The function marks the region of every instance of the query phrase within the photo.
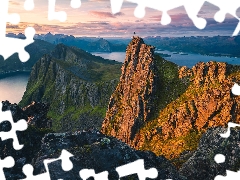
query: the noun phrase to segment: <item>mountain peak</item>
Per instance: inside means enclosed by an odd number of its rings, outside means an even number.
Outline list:
[[[239,110],[237,107],[239,103],[239,98],[232,95],[231,90],[234,81],[238,83],[240,75],[235,75],[239,73],[240,66],[235,66],[220,62],[211,61],[206,63],[200,62],[191,69],[184,67],[180,67],[158,56],[154,56],[154,47],[145,44],[143,40],[139,37],[134,36],[127,48],[125,61],[122,67],[122,73],[119,84],[111,97],[105,119],[102,126],[102,133],[113,136],[127,143],[137,149],[152,151],[158,155],[163,155],[171,159],[179,157],[180,154],[186,150],[196,150],[200,137],[209,128],[219,126],[224,126],[230,121],[239,123]]]
[[[125,61],[122,67],[122,74],[120,78],[120,81],[115,91],[111,97],[106,117],[103,123],[102,132],[115,136],[122,140],[126,142],[130,142],[144,122],[148,119],[152,112],[153,108],[154,94],[156,94],[157,87],[156,78],[156,72],[154,53],[154,48],[145,44],[141,37],[134,37],[128,46],[127,49]]]

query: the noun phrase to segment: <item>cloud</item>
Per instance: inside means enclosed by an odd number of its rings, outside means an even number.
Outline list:
[[[62,24],[56,25],[43,24],[31,23],[19,23],[18,25],[14,25],[8,24],[7,26],[8,32],[20,33],[24,33],[24,31],[27,26],[31,26],[35,28],[37,34],[44,34],[50,32],[57,34],[62,34],[78,36],[96,36],[108,37],[112,36],[127,37],[131,37],[135,31],[139,36],[145,37],[148,36],[178,36],[207,35],[226,35],[231,36],[238,23],[238,20],[230,17],[225,19],[224,23],[218,23],[212,18],[207,18],[207,26],[204,30],[200,30],[195,27],[193,23],[186,14],[177,14],[175,15],[171,15],[172,20],[171,24],[165,26],[161,25],[160,21],[154,21],[151,19],[158,18],[157,16],[153,16],[146,20],[142,19],[141,22],[129,21],[130,22],[116,21],[108,21],[107,18],[100,18],[105,21],[90,21],[75,23],[70,23],[63,26]],[[109,16],[105,14],[95,13],[101,16]]]
[[[113,15],[112,13],[108,12],[93,11],[90,11],[90,13],[91,15],[96,17],[99,18],[116,18],[118,16],[122,16],[125,14],[121,12],[120,12],[116,14]]]

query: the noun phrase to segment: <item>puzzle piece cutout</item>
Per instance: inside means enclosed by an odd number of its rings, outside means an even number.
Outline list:
[[[18,139],[16,132],[17,131],[22,131],[26,130],[28,126],[26,120],[23,119],[18,121],[19,122],[14,122],[13,119],[12,114],[10,110],[6,111],[2,111],[2,103],[0,103],[0,123],[4,122],[2,121],[7,121],[12,124],[11,125],[12,127],[10,131],[6,132],[0,132],[0,136],[3,141],[7,139],[13,139],[13,147],[15,150],[19,150],[23,148],[23,145],[20,145]]]
[[[13,13],[15,14],[9,14],[8,12],[9,4],[9,0],[1,0],[0,3],[0,55],[2,55],[5,60],[15,53],[18,53],[19,57],[19,58],[22,62],[26,62],[30,57],[29,55],[30,54],[25,51],[25,47],[29,45],[34,42],[33,38],[35,34],[35,29],[32,27],[28,27],[25,29],[25,33],[26,39],[19,39],[10,37],[6,37],[6,26],[8,22],[9,22],[16,25],[20,22],[20,18],[19,14]],[[66,12],[62,11],[58,12],[55,11],[56,0],[49,0],[48,3],[48,19],[51,20],[56,20],[54,19],[61,21],[61,22],[66,21],[67,16]],[[34,0],[25,0],[24,7],[25,10],[29,11],[34,9]],[[70,4],[72,8],[79,8],[81,5],[81,0],[71,0]]]
[[[108,180],[108,172],[106,171],[96,174],[95,171],[96,170],[90,169],[82,169],[79,173],[80,177],[84,180],[86,180],[91,177],[94,177],[94,180]]]
[[[58,21],[62,22],[66,21],[67,17],[67,15],[65,11],[61,11],[57,12],[55,11],[56,1],[57,0],[48,0],[48,20],[60,20]],[[29,11],[34,9],[34,0],[26,0],[24,4],[24,8]],[[72,8],[79,8],[81,5],[81,0],[71,0],[71,3],[70,4]]]
[[[158,172],[156,168],[151,168],[147,170],[145,170],[144,164],[144,160],[142,159],[140,159],[133,162],[116,168],[117,173],[118,171],[119,176],[119,180],[120,180],[120,178],[134,174],[137,174],[139,180],[145,180],[146,178],[150,178],[152,179],[157,178],[158,174]]]
[[[219,135],[224,138],[228,138],[230,135],[230,128],[239,127],[240,127],[240,125],[235,123],[229,122],[228,125],[227,132]]]
[[[237,9],[240,7],[240,1],[232,0],[228,1],[224,0],[200,0],[194,1],[194,5],[192,0],[167,0],[169,1],[161,0],[125,0],[129,2],[135,3],[138,5],[137,6],[134,12],[134,15],[139,18],[143,18],[145,15],[145,9],[146,7],[160,11],[162,11],[162,15],[161,24],[164,25],[171,23],[171,18],[168,14],[168,10],[169,11],[178,7],[183,6],[187,12],[188,16],[193,22],[196,27],[200,29],[204,29],[206,27],[207,21],[203,18],[198,17],[198,14],[202,7],[204,3],[208,1],[210,3],[220,8],[220,11],[215,14],[214,19],[218,22],[223,22],[227,13],[239,20],[239,22],[233,34],[233,36],[239,35],[238,34],[240,30],[240,19],[236,14]],[[110,0],[113,14],[120,12],[123,2],[123,0]]]
[[[240,171],[236,172],[231,171],[227,170],[226,172],[226,176],[222,176],[220,175],[216,176],[214,180],[238,180],[240,176]]]
[[[230,179],[231,180],[239,179],[240,175],[240,171],[236,172],[231,171],[227,170],[227,175],[225,176],[220,175],[216,176],[214,180]],[[230,135],[230,128],[239,127],[240,127],[240,125],[235,123],[229,122],[228,124],[227,131],[225,133],[221,133],[220,136],[223,138],[228,138]],[[215,162],[219,164],[225,162],[225,155],[221,154],[216,154],[214,158]],[[232,86],[232,91],[235,95],[240,93],[239,90],[240,90],[238,85],[236,84],[234,84],[233,88]]]
[[[1,180],[5,180],[6,179],[3,171],[3,168],[9,168],[13,167],[15,163],[14,159],[10,156],[6,157],[6,158],[2,160],[0,158],[0,178]]]
[[[35,30],[31,27],[29,27],[25,29],[25,33],[26,39],[19,39],[8,37],[6,37],[6,24],[9,22],[13,24],[18,24],[20,21],[20,16],[17,14],[8,14],[8,12],[9,0],[1,0],[0,3],[0,50],[0,54],[4,57],[2,58],[6,59],[12,55],[17,52],[19,54],[19,58],[22,62],[26,62],[29,58],[29,54],[25,51],[25,47],[30,44],[34,42],[33,38],[35,34]]]
[[[204,4],[204,0],[199,0],[194,2],[194,6],[192,6],[192,1],[190,0],[167,0],[169,1],[161,0],[127,0],[127,1],[138,4],[134,12],[134,15],[139,18],[143,18],[145,15],[145,9],[146,7],[160,11],[162,11],[162,16],[161,23],[162,25],[166,25],[170,23],[171,22],[171,18],[168,14],[167,12],[178,7],[183,6],[184,6],[188,14],[189,18],[193,20],[194,24],[200,29],[202,29],[206,26],[206,22],[204,19],[197,17],[198,13],[203,5]],[[119,12],[123,3],[123,0],[111,0],[112,13],[114,14]]]
[[[221,23],[222,22],[225,20],[226,14],[230,14],[231,15],[240,21],[240,19],[237,15],[237,10],[240,6],[240,1],[238,0],[227,0],[229,1],[223,0],[206,0],[210,3],[220,8],[220,10],[215,14],[214,18],[216,21]],[[233,36],[237,36],[240,30],[240,22],[239,22],[233,34]]]
[[[61,11],[57,12],[55,10],[56,0],[49,0],[48,11],[48,20],[50,20],[50,21],[55,19],[61,21],[59,22],[63,22],[66,21],[67,17],[67,15],[65,11]],[[71,7],[74,8],[79,8],[81,5],[81,0],[71,0]]]
[[[34,9],[34,0],[26,0],[24,4],[24,9],[28,11],[30,11]]]
[[[231,87],[231,92],[235,95],[240,95],[240,86],[236,83],[235,82],[232,88]]]
[[[63,149],[59,158],[48,159],[44,160],[44,165],[46,169],[46,172],[35,176],[34,174],[33,176],[33,166],[29,164],[24,165],[23,168],[23,172],[27,177],[23,180],[51,180],[50,177],[49,171],[48,164],[56,161],[61,160],[62,162],[61,166],[64,171],[70,171],[73,167],[73,165],[70,159],[73,155],[67,151]]]

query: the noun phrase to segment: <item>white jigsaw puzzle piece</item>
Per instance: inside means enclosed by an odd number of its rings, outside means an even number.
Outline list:
[[[138,179],[141,180],[146,180],[146,178],[150,178],[152,179],[157,178],[158,174],[158,172],[156,168],[151,168],[147,170],[145,170],[144,164],[144,160],[142,159],[140,159],[133,162],[116,168],[117,173],[118,171],[119,176],[119,180],[120,180],[120,178],[131,175],[136,174],[138,175]]]
[[[232,15],[234,17],[240,21],[239,17],[236,15],[236,11],[240,6],[240,1],[238,0],[230,0],[230,2],[225,0],[200,0],[194,1],[194,5],[192,0],[167,0],[169,1],[161,0],[125,0],[129,2],[135,3],[138,5],[137,6],[134,12],[134,15],[139,18],[143,18],[145,15],[145,9],[146,7],[161,11],[162,11],[162,16],[161,23],[162,25],[166,25],[170,23],[172,18],[168,15],[168,11],[177,8],[181,6],[184,6],[189,18],[191,19],[196,27],[200,29],[204,29],[206,27],[207,21],[203,18],[198,17],[198,14],[200,10],[205,2],[208,2],[220,8],[220,11],[216,13],[214,19],[218,22],[223,22],[227,13]],[[114,14],[120,12],[123,2],[123,0],[110,0],[111,4],[112,12]],[[239,35],[238,34],[240,30],[240,24],[239,22],[233,34],[233,36]]]
[[[127,0],[127,1],[138,4],[134,12],[134,15],[139,18],[143,18],[145,15],[145,9],[146,7],[154,9],[160,11],[162,11],[162,15],[161,24],[164,25],[171,23],[171,18],[168,14],[167,12],[174,9],[179,7],[184,6],[187,12],[189,17],[199,29],[203,29],[206,25],[206,20],[198,17],[198,14],[205,1],[206,0],[199,0],[194,2],[194,7],[191,0],[167,0],[169,1],[161,0]],[[113,14],[118,13],[121,9],[123,2],[123,0],[111,0],[112,12]]]
[[[230,14],[231,15],[237,19],[239,20],[239,22],[233,34],[233,36],[235,36],[239,34],[240,28],[240,19],[237,15],[236,13],[238,8],[240,7],[240,1],[238,0],[206,0],[210,3],[220,8],[220,10],[215,14],[214,19],[218,22],[223,22],[225,20],[226,14]]]
[[[239,127],[240,127],[240,125],[235,123],[229,122],[228,125],[227,132],[219,135],[224,138],[228,138],[230,135],[230,128]]]
[[[0,158],[0,179],[2,180],[6,180],[3,170],[3,168],[9,168],[13,167],[15,163],[14,159],[10,156],[6,157],[6,158],[2,160]]]
[[[240,95],[240,86],[236,83],[235,82],[232,88],[231,87],[231,92],[235,95]]]
[[[16,132],[17,131],[22,131],[26,130],[28,126],[26,120],[22,119],[15,123],[13,120],[11,111],[10,110],[2,112],[2,103],[0,103],[0,123],[4,121],[7,121],[12,124],[10,125],[12,126],[10,131],[6,132],[0,132],[0,137],[3,141],[7,139],[13,139],[13,147],[15,150],[19,150],[23,148],[23,145],[20,145],[18,139]]]
[[[28,11],[30,11],[34,9],[34,0],[26,0],[24,4],[24,9]]]
[[[191,0],[183,0],[185,1],[184,3],[184,7],[188,15],[188,16],[192,21],[195,26],[199,29],[204,29],[206,26],[207,22],[204,18],[198,17],[199,12],[204,4],[205,2],[205,0],[200,0],[194,1],[194,5],[193,6],[193,1]]]
[[[56,1],[57,0],[48,0],[48,20],[60,20],[58,21],[62,22],[66,21],[67,17],[67,15],[65,11],[61,11],[57,12],[55,11]],[[72,8],[79,8],[81,5],[81,0],[71,0],[71,3],[70,4]]]
[[[81,0],[71,0],[71,7],[74,8],[80,8],[81,4]]]
[[[67,17],[67,16],[66,12],[62,11],[56,12],[55,10],[56,0],[49,0],[48,3],[49,1],[48,8],[48,20],[60,20],[58,21],[62,22],[66,21]]]
[[[225,161],[225,156],[222,154],[216,154],[214,158],[215,162],[218,163],[224,163]]]
[[[95,171],[96,170],[90,169],[83,169],[79,172],[79,176],[84,180],[86,180],[91,177],[94,177],[94,180],[108,180],[108,172],[106,171],[96,174]]]
[[[32,165],[28,164],[24,165],[22,170],[23,172],[27,177],[27,178],[21,180],[51,180],[50,177],[50,175],[48,171],[47,171],[44,173],[34,176],[33,174],[33,170],[34,170]]]
[[[35,176],[34,174],[33,176],[33,166],[29,164],[24,165],[23,170],[24,173],[27,177],[24,179],[21,180],[51,180],[50,177],[49,171],[48,164],[59,160],[62,160],[61,166],[64,171],[70,171],[73,167],[73,165],[70,159],[70,157],[73,157],[73,155],[67,151],[63,149],[59,158],[47,159],[43,160],[45,161],[43,162],[46,170],[46,172]]]
[[[214,180],[239,180],[240,176],[240,171],[236,172],[231,171],[227,170],[226,172],[226,176],[224,176],[220,175],[216,176]]]
[[[6,26],[8,22],[12,23],[13,24],[18,24],[20,21],[20,16],[17,14],[8,14],[8,12],[9,0],[1,0],[0,3],[0,55],[2,55],[4,59],[6,59],[15,53],[19,53],[19,58],[22,62],[26,62],[29,58],[29,54],[25,51],[25,47],[30,44],[34,42],[33,38],[35,34],[35,30],[34,29],[30,27],[26,28],[25,33],[26,39],[18,39],[14,38],[6,37]]]
[[[226,180],[224,179],[233,180],[238,180],[240,177],[240,171],[236,172],[231,171],[227,170],[226,172],[226,176],[218,175],[213,179],[216,180]],[[240,124],[236,124],[236,123],[229,122],[228,124],[227,131],[226,133],[222,133],[219,135],[223,138],[228,138],[230,135],[231,128],[238,127],[240,127]],[[216,154],[214,158],[215,162],[218,163],[224,163],[226,158],[225,159],[225,155],[221,154]],[[232,88],[231,90],[233,94],[238,95],[240,95],[240,86],[236,83],[235,83]],[[221,18],[217,20],[222,20]],[[225,14],[224,17],[225,19]]]

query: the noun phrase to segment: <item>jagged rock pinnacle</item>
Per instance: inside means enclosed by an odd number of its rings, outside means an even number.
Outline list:
[[[122,73],[119,84],[110,99],[108,110],[104,121],[102,127],[102,132],[117,137],[122,140],[128,143],[133,139],[136,133],[143,124],[148,119],[151,114],[153,107],[153,102],[157,88],[156,87],[156,72],[155,60],[153,56],[154,52],[154,46],[149,46],[144,43],[143,39],[135,35],[127,48],[125,61],[122,67]]]

